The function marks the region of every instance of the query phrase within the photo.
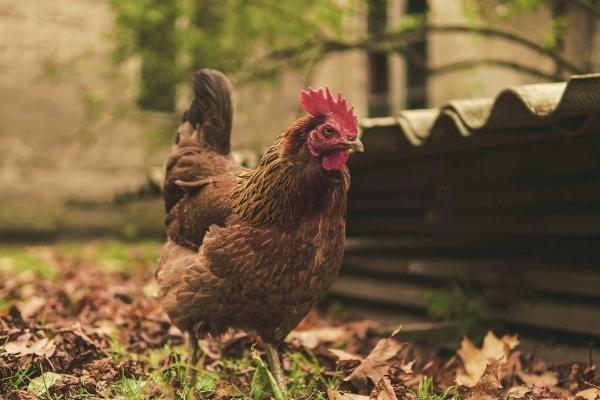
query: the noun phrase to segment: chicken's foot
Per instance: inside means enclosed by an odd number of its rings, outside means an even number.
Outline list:
[[[286,380],[280,360],[277,348],[271,344],[267,343],[264,343],[264,347],[266,352],[270,368],[272,372],[285,399],[288,399],[288,395],[287,391]]]
[[[187,373],[188,383],[191,389],[195,391],[196,377],[196,371],[198,359],[198,348],[199,350],[198,341],[198,337],[195,329],[191,329],[188,333],[189,347],[189,360],[187,369]]]

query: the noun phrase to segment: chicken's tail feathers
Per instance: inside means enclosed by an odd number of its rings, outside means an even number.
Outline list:
[[[197,71],[192,77],[194,97],[190,106],[183,116],[183,122],[190,122],[197,131],[204,145],[223,155],[229,154],[233,112],[231,94],[232,88],[230,82],[223,73],[212,69],[204,68]]]

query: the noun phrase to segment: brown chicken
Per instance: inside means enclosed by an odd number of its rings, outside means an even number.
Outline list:
[[[333,98],[328,89],[301,91],[300,102],[307,114],[297,120],[270,146],[255,170],[244,170],[230,155],[230,137],[232,118],[231,87],[225,76],[218,71],[202,69],[193,78],[194,98],[189,109],[184,114],[167,166],[164,193],[168,239],[162,250],[156,274],[161,304],[177,327],[190,334],[190,381],[194,381],[198,339],[208,334],[218,336],[229,328],[239,328],[258,333],[264,341],[271,368],[280,385],[285,392],[283,375],[276,348],[330,286],[339,273],[344,249],[347,192],[349,187],[349,173],[345,164],[351,151],[364,151],[357,134],[357,119],[342,97]]]

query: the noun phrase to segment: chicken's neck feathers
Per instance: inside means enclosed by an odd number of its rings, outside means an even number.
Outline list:
[[[259,226],[277,225],[288,227],[293,227],[315,217],[319,217],[325,214],[345,216],[346,208],[346,194],[349,183],[349,175],[346,167],[336,171],[324,171],[318,163],[304,160],[294,159],[281,154],[281,147],[282,137],[279,137],[263,156],[259,165],[254,171],[247,172],[239,176],[237,186],[232,195],[233,211],[252,225]]]

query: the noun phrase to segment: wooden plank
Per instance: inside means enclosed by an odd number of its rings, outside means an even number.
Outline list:
[[[532,182],[485,182],[477,184],[463,184],[451,185],[443,184],[437,187],[408,189],[397,192],[391,192],[378,194],[358,193],[351,192],[348,203],[349,213],[374,212],[398,212],[432,210],[445,210],[471,212],[488,212],[496,210],[511,211],[527,211],[543,209],[550,211],[578,207],[598,208],[600,204],[600,179],[589,179],[584,181],[549,182],[544,180]]]
[[[596,204],[600,201],[600,179],[590,179],[583,181],[552,182],[541,181],[522,183],[516,182],[487,182],[474,185],[445,185],[436,190],[436,201],[432,206],[455,209],[487,209],[497,207],[524,207],[554,205],[571,205],[575,206],[581,203]]]
[[[387,282],[375,279],[340,276],[334,283],[331,289],[331,293],[356,299],[371,300],[408,307],[423,309],[428,306],[428,301],[425,297],[423,287],[411,284],[400,282]]]
[[[398,189],[418,185],[469,183],[492,181],[493,180],[534,181],[541,178],[549,180],[567,176],[600,176],[600,160],[595,149],[600,148],[600,135],[585,135],[576,138],[541,144],[530,144],[519,146],[488,149],[484,151],[456,153],[445,157],[390,161],[382,164],[374,161],[370,167],[366,165],[351,167],[352,181],[352,192],[367,192]]]
[[[552,265],[533,260],[512,259],[455,259],[451,260],[421,259],[409,259],[397,257],[350,254],[344,258],[343,273],[348,274],[357,273],[368,274],[373,277],[384,275],[391,278],[414,277],[429,278],[437,280],[445,280],[454,279],[492,286],[513,287],[521,287],[537,291],[593,297],[600,297],[600,270],[594,270],[568,265]]]
[[[518,235],[514,234],[502,235],[493,234],[487,235],[434,234],[412,234],[377,237],[349,235],[346,247],[346,255],[353,254],[412,256],[420,254],[424,257],[473,257],[479,255],[487,257],[509,253],[513,255],[529,253],[558,248],[578,252],[588,252],[600,248],[600,237],[590,237],[586,238],[570,235],[560,236],[544,236]]]
[[[528,219],[524,216],[514,216],[511,221],[504,217],[484,216],[480,218],[468,218],[464,216],[454,216],[450,214],[433,213],[427,215],[425,219],[421,219],[414,217],[399,217],[380,215],[350,215],[348,219],[348,232],[352,235],[356,235],[423,234],[433,233],[442,234],[505,234],[528,235],[565,235],[569,234],[588,235],[600,235],[600,213],[590,214],[535,216]]]
[[[545,197],[542,193],[513,192],[507,191],[496,196],[492,194],[479,195],[475,193],[470,197],[457,197],[453,198],[447,195],[443,197],[418,198],[410,195],[384,196],[376,195],[360,197],[356,196],[348,201],[348,212],[353,215],[375,214],[398,214],[410,212],[416,213],[433,212],[460,212],[464,214],[473,214],[494,212],[513,213],[532,211],[549,213],[553,212],[576,211],[583,209],[600,209],[600,182],[593,192],[565,192],[559,187],[555,188],[556,196],[549,195]]]
[[[547,328],[600,337],[600,305],[592,305],[584,303],[543,299],[537,300],[514,299],[509,306],[504,307],[491,317],[508,322],[541,328]],[[330,292],[358,300],[364,300],[403,307],[419,308],[426,309],[428,302],[425,293],[428,287],[402,282],[377,280],[369,278],[341,276],[336,280]]]
[[[593,307],[589,305],[575,303],[552,301],[515,301],[508,307],[497,314],[497,317],[509,322],[542,328],[560,330],[600,337],[600,306]]]

